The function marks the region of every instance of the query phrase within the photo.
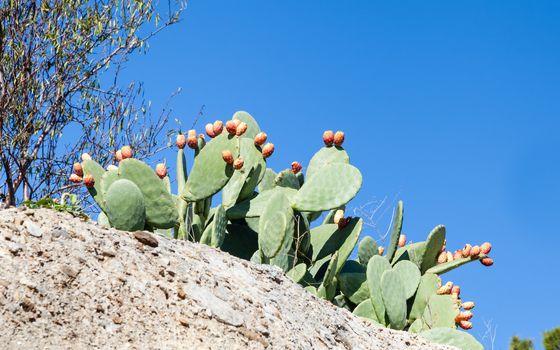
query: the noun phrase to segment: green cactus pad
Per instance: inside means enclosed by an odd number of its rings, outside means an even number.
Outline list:
[[[291,203],[293,197],[297,194],[297,191],[293,189],[284,187],[276,187],[272,189],[264,191],[253,198],[243,201],[228,209],[227,213],[229,220],[248,218],[261,216],[264,208],[272,196],[278,193],[284,194]]]
[[[335,252],[332,257],[327,268],[323,281],[317,291],[317,295],[327,300],[331,300],[335,297],[337,283],[336,280],[336,271],[339,261],[338,262],[339,255],[338,257],[338,252]]]
[[[220,248],[221,250],[239,258],[247,260],[250,260],[252,255],[258,248],[258,238],[257,233],[248,227],[248,226],[236,224],[231,224],[226,226],[226,234],[223,242]]]
[[[390,242],[388,246],[386,257],[390,261],[392,261],[398,246],[398,243],[402,228],[403,222],[404,206],[402,201],[399,201],[396,209],[394,218],[393,223],[393,227],[391,235]]]
[[[382,297],[390,327],[394,329],[401,330],[407,325],[407,305],[405,291],[405,287],[398,272],[394,270],[388,270],[382,273],[381,284]]]
[[[378,255],[378,249],[376,241],[370,236],[365,236],[360,242],[358,246],[358,256],[360,264],[366,266],[370,258],[375,255]]]
[[[359,170],[351,165],[343,163],[329,163],[321,168],[321,176],[309,178],[297,193],[294,199],[294,209],[301,211],[306,211],[315,212],[328,210],[336,208],[346,204],[358,193],[362,183],[362,176]]]
[[[414,296],[419,284],[421,276],[420,271],[416,265],[412,262],[404,260],[397,263],[392,269],[397,272],[401,279],[403,283],[405,293],[405,297],[407,300]]]
[[[425,331],[418,334],[427,340],[434,343],[449,345],[454,346],[462,350],[484,350],[484,348],[473,336],[466,332],[461,331],[451,328],[437,328]]]
[[[232,165],[228,165],[222,158],[222,151],[226,150],[230,150],[234,158],[238,158],[237,145],[237,138],[225,132],[210,141],[202,150],[195,159],[191,172],[181,195],[184,199],[190,202],[194,202],[204,199],[213,195],[223,188],[233,174],[234,170]]]
[[[219,205],[215,211],[214,218],[211,224],[212,229],[210,241],[210,246],[215,247],[220,247],[224,240],[226,232],[226,226],[228,221],[227,219],[225,210],[222,205]]]
[[[178,189],[178,194],[182,193],[188,177],[187,167],[187,163],[184,151],[184,149],[179,149],[177,155],[177,163],[176,178]]]
[[[366,268],[355,261],[347,260],[337,278],[338,280],[338,286],[341,292],[354,304],[359,304],[365,300],[370,298],[370,293],[367,285]]]
[[[349,156],[343,148],[339,147],[324,147],[314,154],[308,165],[305,176],[308,181],[316,174],[320,172],[325,165],[332,163],[340,163],[349,164]]]
[[[266,167],[264,175],[261,181],[258,186],[258,191],[261,192],[271,189],[275,187],[274,180],[275,179],[277,175],[272,169]]]
[[[139,160],[130,158],[120,162],[119,169],[119,174],[121,178],[130,180],[136,184],[144,196],[144,201],[146,208],[146,221],[151,227],[161,229],[173,228],[178,221],[178,213],[173,198],[166,188],[164,184],[150,167]]]
[[[237,201],[240,195],[242,189],[249,176],[250,170],[246,169],[242,171],[235,171],[230,179],[227,183],[222,190],[222,205],[227,208],[233,206]]]
[[[299,187],[303,186],[303,185],[305,182],[305,176],[303,172],[299,172],[296,176],[297,180],[298,178]]]
[[[360,303],[356,306],[352,313],[357,316],[360,317],[367,319],[377,325],[382,326],[378,319],[370,299],[368,298]]]
[[[429,273],[433,273],[439,275],[441,275],[454,269],[471,262],[476,261],[486,256],[482,254],[478,257],[470,258],[472,257],[463,258],[455,260],[441,264],[436,265],[432,267],[425,272]]]
[[[101,209],[101,210],[105,211],[105,205],[103,196],[102,181],[102,177],[105,173],[105,169],[100,165],[96,162],[92,160],[84,160],[81,164],[83,169],[84,177],[88,175],[93,176],[95,182],[93,188],[86,188],[92,197]]]
[[[307,271],[307,267],[304,263],[300,263],[286,273],[286,276],[296,283],[300,283],[300,281],[302,281],[305,276]]]
[[[101,180],[101,184],[100,182],[102,194],[105,195],[112,184],[119,179],[119,174],[118,170],[108,170],[102,175]]]
[[[293,213],[288,198],[281,192],[277,191],[271,196],[262,213],[259,223],[259,248],[265,257],[272,258],[279,252],[283,245],[285,239],[292,239],[294,227]]]
[[[254,118],[247,112],[243,111],[238,111],[233,115],[232,119],[235,120],[239,120],[246,123],[248,126],[247,130],[243,135],[242,137],[247,138],[253,141],[255,137],[259,132],[260,134],[261,130],[258,124]]]
[[[431,231],[426,241],[426,247],[424,255],[422,261],[421,270],[422,274],[432,267],[436,265],[438,256],[439,255],[444,244],[446,235],[446,230],[444,225],[438,225]]]
[[[352,218],[350,222],[347,225],[342,231],[345,232],[350,231],[347,237],[342,244],[338,251],[338,264],[336,274],[340,272],[344,264],[350,256],[356,245],[360,236],[363,225],[363,220],[359,218]]]
[[[439,327],[444,327],[455,328],[455,318],[459,312],[458,306],[455,303],[450,295],[442,295],[432,294],[429,299],[423,314],[423,320],[427,326],[431,329]]]
[[[410,326],[408,330],[408,332],[413,333],[419,333],[423,330],[425,326],[422,320],[423,319],[416,319]]]
[[[377,319],[383,321],[385,320],[385,306],[382,297],[381,282],[381,278],[384,272],[392,269],[389,263],[386,258],[376,255],[369,260],[366,271],[367,281],[368,288],[370,292],[370,298],[377,315]]]
[[[283,246],[277,254],[273,257],[269,259],[269,264],[277,266],[285,272],[289,271],[293,267],[293,263],[295,254],[293,250],[294,249],[290,249],[292,241],[288,239],[283,242]]]
[[[431,296],[436,294],[440,282],[440,278],[436,275],[431,273],[426,273],[421,277],[411,309],[409,315],[409,321],[413,322],[416,320],[421,319],[427,304]]]
[[[420,268],[422,263],[426,248],[426,242],[415,242],[417,243],[408,244],[401,248],[397,249],[394,258],[391,260],[393,265],[399,262],[399,261],[408,260],[416,264]]]
[[[298,190],[300,187],[299,181],[297,177],[292,171],[291,169],[286,169],[278,173],[278,174],[274,180],[274,185],[276,186],[287,187],[292,188]]]
[[[312,252],[312,261],[316,261],[321,259],[326,256],[331,254],[340,249],[348,241],[347,245],[350,246],[352,241],[356,239],[356,234],[358,237],[364,222],[357,218],[354,218],[340,231],[337,224],[331,224],[321,225],[311,229],[311,235],[310,233]],[[353,250],[355,242],[351,249]]]
[[[146,218],[145,213],[146,209],[144,203],[144,197],[140,189],[131,181],[125,179],[121,179],[114,182],[108,190],[105,196],[106,213],[112,226],[117,229],[127,231],[135,231],[144,229]]]

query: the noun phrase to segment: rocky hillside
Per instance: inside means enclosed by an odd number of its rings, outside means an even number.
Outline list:
[[[203,245],[171,240],[145,232],[129,233],[104,229],[91,222],[85,222],[70,215],[47,210],[12,209],[0,210],[0,342],[3,348],[114,348],[295,349],[451,349],[443,346],[431,344],[415,335],[375,327],[344,310],[313,296],[286,278],[274,267],[250,263]]]

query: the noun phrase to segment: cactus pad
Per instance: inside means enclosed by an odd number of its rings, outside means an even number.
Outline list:
[[[145,213],[144,196],[138,187],[132,181],[121,179],[114,182],[109,188],[105,197],[106,212],[112,227],[120,230],[131,231],[135,231],[144,229],[146,218]]]

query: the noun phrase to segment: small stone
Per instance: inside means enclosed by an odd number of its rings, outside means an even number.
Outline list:
[[[134,238],[143,244],[146,245],[153,247],[157,247],[158,245],[158,240],[150,234],[144,231],[136,231],[138,232],[134,232]]]
[[[178,320],[181,325],[186,327],[190,326],[189,325],[188,319],[187,319],[184,317],[180,317]]]
[[[72,268],[66,265],[62,265],[64,266],[61,266],[60,270],[68,276],[72,278],[73,279],[77,277],[78,273],[77,271],[76,271]]]
[[[112,321],[116,324],[122,324],[123,322],[122,318],[121,317],[117,315],[118,316],[114,316],[112,319]]]
[[[29,221],[25,221],[25,224],[24,224],[28,232],[31,236],[39,238],[41,237],[43,233],[41,228],[37,225],[31,221],[27,220]]]

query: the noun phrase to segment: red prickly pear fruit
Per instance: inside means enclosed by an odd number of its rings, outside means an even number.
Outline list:
[[[185,135],[181,134],[178,134],[176,140],[176,144],[179,149],[184,149],[184,148],[186,145],[187,141]]]
[[[83,180],[84,183],[87,188],[92,188],[94,186],[95,182],[95,181],[92,175],[86,175]]]
[[[338,130],[334,136],[334,142],[335,146],[339,147],[343,144],[344,140],[344,132]]]
[[[264,144],[266,142],[267,138],[267,134],[263,132],[261,132],[257,134],[254,139],[254,142],[256,146],[260,146]]]
[[[222,151],[222,159],[228,164],[233,164],[234,162],[233,156],[230,150],[226,150]]]
[[[446,253],[447,258],[447,262],[450,262],[454,260],[454,257],[452,253],[448,251]]]
[[[451,294],[452,286],[453,288],[453,283],[451,282],[447,282],[446,284],[439,288],[436,292],[439,295],[444,295]]]
[[[233,121],[236,127],[236,128],[240,125],[242,121],[238,119],[234,119]]]
[[[207,125],[206,123],[205,130],[206,132],[209,137],[214,138],[216,135],[214,131],[213,124],[209,123]]]
[[[398,246],[402,248],[403,247],[405,246],[406,242],[406,236],[405,234],[401,234],[399,237],[398,244]]]
[[[470,256],[470,254],[472,247],[468,242],[462,250],[462,257],[466,258]]]
[[[336,224],[338,224],[343,218],[344,220],[344,210],[340,209],[337,209],[335,213],[333,218],[333,222]]]
[[[244,134],[246,131],[248,127],[248,125],[244,122],[240,122],[238,126],[236,128],[236,136],[240,136]]]
[[[159,178],[162,179],[166,177],[167,173],[167,169],[165,165],[166,164],[160,163],[156,165],[156,169],[155,171]]]
[[[456,323],[460,323],[462,321],[470,321],[468,320],[472,319],[473,315],[471,311],[463,311],[465,312],[460,312],[460,313],[456,315],[455,320]]]
[[[198,147],[198,140],[196,135],[192,136],[189,136],[187,139],[187,145],[192,149],[197,149]]]
[[[83,179],[82,178],[82,177],[76,174],[71,174],[70,178],[69,176],[69,181],[73,183],[81,183]]]
[[[470,310],[474,308],[475,307],[475,303],[471,301],[467,301],[469,302],[465,302],[462,304],[462,308],[466,310]]]
[[[485,254],[489,254],[492,248],[491,244],[488,242],[486,242],[482,244],[480,248],[481,252],[481,253]]]
[[[457,297],[460,293],[460,286],[456,285],[455,284],[452,288],[451,293],[453,294],[457,294]]]
[[[117,150],[115,153],[115,160],[117,160],[119,162],[123,160],[122,154],[121,150]]]
[[[263,148],[262,150],[262,154],[265,159],[269,157],[273,154],[274,150],[274,144],[271,143],[267,143]]]
[[[338,229],[341,230],[345,228],[347,226],[351,219],[351,217],[346,217],[348,218],[343,218],[339,220],[338,225]]]
[[[302,169],[302,165],[299,162],[295,161],[291,164],[292,171],[294,174],[298,174]]]
[[[334,134],[332,130],[328,130],[323,133],[323,140],[326,146],[331,147],[334,141]]]
[[[463,320],[459,322],[459,326],[463,329],[465,330],[469,330],[472,329],[472,322],[468,321],[465,321]]]
[[[472,247],[470,253],[470,257],[478,257],[481,251],[480,247],[477,245],[476,245]]]
[[[84,176],[83,175],[83,170],[81,164],[82,163],[77,162],[73,164],[73,169],[74,173],[80,177]]]
[[[220,120],[216,120],[213,124],[213,131],[216,137],[222,133],[223,129],[223,122]]]
[[[92,159],[90,155],[87,153],[83,153],[81,156],[82,161],[90,160]]]
[[[234,169],[239,170],[242,168],[243,168],[244,162],[245,161],[241,158],[237,158],[233,163],[233,165]]]
[[[493,259],[489,257],[484,257],[486,258],[483,258],[479,261],[485,266],[492,266],[494,262],[493,263]]]
[[[378,253],[381,257],[384,253],[384,248],[383,246],[379,246],[378,249]]]
[[[188,130],[187,134],[187,138],[192,137],[196,137],[197,135],[197,133],[195,129],[191,129],[189,130]]]
[[[454,261],[455,260],[457,260],[462,258],[462,251],[460,250],[456,250],[453,254]]]
[[[229,134],[234,135],[236,134],[237,125],[236,124],[233,120],[230,120],[226,122],[226,130],[227,130]]]
[[[131,147],[127,145],[128,146],[123,146],[121,149],[122,158],[124,159],[128,159],[133,157],[133,151]]]
[[[447,260],[447,256],[446,252],[440,252],[440,253],[438,257],[438,261],[437,259],[438,264],[441,264],[446,262]]]

